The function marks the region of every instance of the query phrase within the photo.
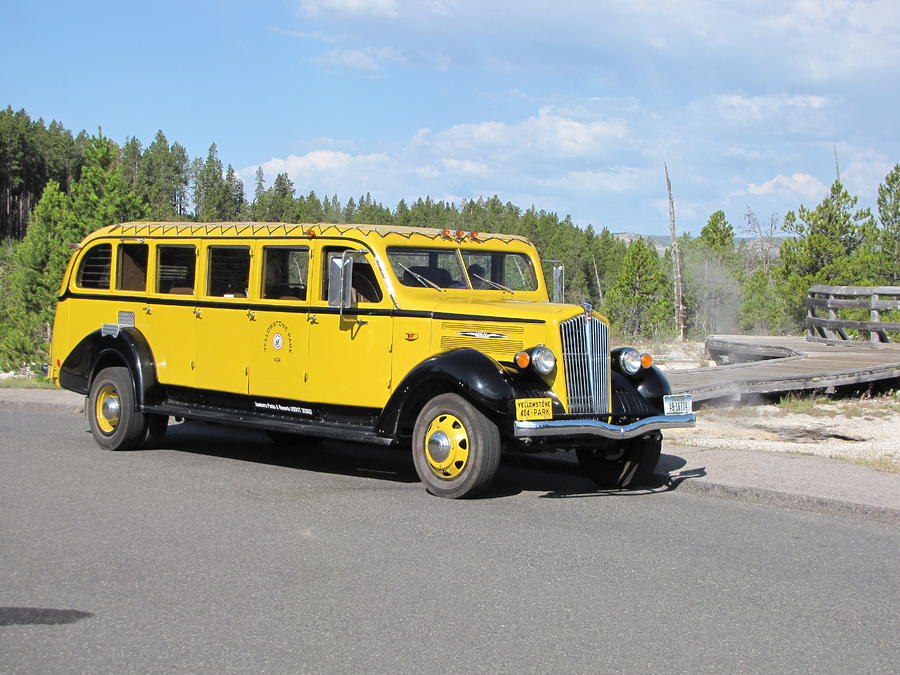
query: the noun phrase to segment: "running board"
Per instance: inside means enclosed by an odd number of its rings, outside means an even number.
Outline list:
[[[249,412],[245,410],[207,406],[200,404],[168,400],[158,405],[146,405],[142,408],[144,412],[162,414],[194,420],[199,420],[227,425],[248,427],[337,440],[383,445],[391,445],[394,439],[379,435],[370,428],[360,426],[356,428],[349,424],[308,419],[286,419],[282,416],[263,412]]]

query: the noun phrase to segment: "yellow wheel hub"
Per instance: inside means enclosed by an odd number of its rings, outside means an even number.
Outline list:
[[[453,479],[460,475],[466,466],[469,454],[469,440],[465,425],[456,417],[449,414],[440,414],[432,421],[426,432],[424,440],[426,457],[430,468],[435,475],[443,479]]]
[[[111,385],[104,385],[97,394],[95,406],[95,418],[99,428],[103,433],[112,434],[116,429],[118,425],[120,417],[121,403],[117,390]]]

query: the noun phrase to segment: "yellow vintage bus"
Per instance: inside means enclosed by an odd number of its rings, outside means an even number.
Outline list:
[[[650,478],[660,455],[661,429],[693,425],[690,396],[672,396],[668,383],[649,356],[630,348],[609,349],[607,320],[589,307],[550,302],[536,248],[525,239],[510,235],[379,225],[132,222],[105,227],[89,235],[75,248],[63,279],[52,333],[50,375],[58,385],[86,396],[86,412],[94,438],[102,448],[121,450],[160,443],[170,417],[260,428],[278,442],[297,442],[312,437],[411,447],[416,470],[430,492],[447,497],[467,497],[485,490],[495,474],[503,447],[523,451],[572,447],[587,474],[603,485],[632,486]]]

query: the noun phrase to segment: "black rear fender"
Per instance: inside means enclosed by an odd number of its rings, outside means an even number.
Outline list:
[[[155,364],[152,352],[143,334],[133,327],[120,328],[115,335],[110,334],[104,335],[101,330],[94,331],[83,338],[69,354],[60,366],[59,379],[61,387],[86,395],[89,393],[91,383],[98,372],[104,368],[114,366],[124,366],[129,368],[135,387],[135,401],[137,406],[156,402],[159,387],[156,379]]]

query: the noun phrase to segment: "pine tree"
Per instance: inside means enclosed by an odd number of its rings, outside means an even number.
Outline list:
[[[258,222],[265,222],[266,204],[267,193],[266,193],[264,172],[261,166],[257,168],[255,175],[255,183],[254,198],[251,207],[251,220]]]
[[[160,130],[156,135],[154,141],[148,146],[141,159],[139,187],[141,193],[148,205],[148,217],[153,220],[165,221],[178,220],[182,215],[179,211],[179,195],[186,191],[186,176],[181,167],[183,160],[174,153],[174,146],[170,146],[164,133]]]
[[[3,309],[9,319],[0,331],[0,363],[7,368],[29,364],[36,366],[46,358],[46,328],[52,321],[56,296],[73,244],[101,226],[143,218],[145,206],[139,196],[126,188],[119,166],[119,150],[113,142],[101,135],[92,139],[85,149],[85,165],[80,179],[74,183],[68,195],[64,195],[55,181],[50,181],[32,214],[26,236],[15,248],[7,277],[8,292],[2,299]]]
[[[236,221],[240,221],[244,212],[244,206],[245,202],[243,182],[237,176],[231,164],[229,164],[226,170],[223,193],[224,192],[222,219],[229,222]]]
[[[825,199],[813,211],[801,206],[797,213],[787,212],[782,229],[795,236],[782,242],[780,265],[775,269],[777,290],[796,329],[802,328],[806,312],[805,301],[810,287],[817,284],[840,285],[875,285],[886,282],[889,264],[882,246],[883,241],[875,220],[868,208],[856,210],[857,198],[848,194],[839,181],[835,181]]]
[[[710,250],[716,253],[721,257],[734,254],[734,229],[727,220],[724,211],[720,210],[711,214],[706,225],[702,228],[699,238],[702,243]]]
[[[196,217],[199,221],[212,222],[228,220],[234,210],[232,186],[227,185],[223,173],[223,166],[218,157],[216,144],[214,142],[209,149],[206,161],[201,163],[196,159],[194,167],[194,204]]]
[[[642,336],[651,337],[670,337],[675,333],[671,309],[673,297],[669,281],[654,247],[646,245],[643,239],[638,238],[628,247],[618,274],[605,296],[602,309],[621,337],[631,339]]]
[[[741,287],[741,298],[739,318],[740,329],[744,332],[763,335],[774,335],[783,333],[787,329],[786,315],[781,298],[777,295],[775,286],[771,277],[763,268],[758,268],[746,278]]]
[[[174,203],[177,219],[182,220],[188,218],[188,193],[191,174],[191,164],[186,149],[180,144],[176,142],[171,145],[170,154],[172,165],[172,171],[174,195]]]
[[[684,276],[684,299],[687,331],[693,336],[701,338],[709,334],[734,332],[738,324],[741,293],[741,284],[744,274],[743,265],[734,245],[734,230],[726,219],[723,211],[715,211],[710,217],[696,240],[686,233],[679,238],[679,249],[682,253]]]
[[[141,171],[142,149],[140,141],[136,137],[131,137],[126,139],[121,151],[121,160],[119,164],[119,168],[124,185],[129,189],[141,194],[143,192],[141,184]]]
[[[896,285],[900,284],[900,164],[896,164],[885,178],[884,182],[879,186],[877,202],[879,217],[883,232],[883,242],[882,246],[888,263],[887,279],[889,283]]]

